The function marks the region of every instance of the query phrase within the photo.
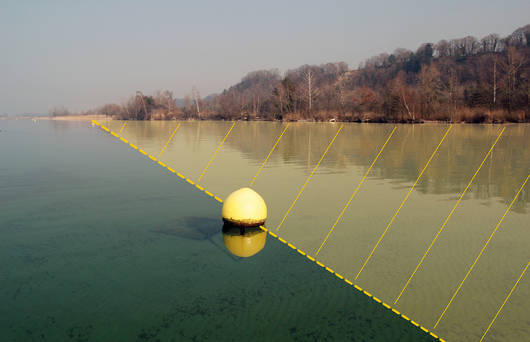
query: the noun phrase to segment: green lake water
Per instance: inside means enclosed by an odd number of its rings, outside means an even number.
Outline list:
[[[330,340],[377,341],[433,340],[426,334],[270,236],[262,252],[246,260],[234,256],[225,249],[221,233],[220,204],[102,130],[87,123],[0,121],[0,234],[0,300],[0,331],[10,341],[92,341],[267,340],[319,341]],[[355,283],[391,305],[504,126],[506,130],[395,307],[430,330],[530,171],[530,125],[455,125],[447,137]],[[316,259],[353,280],[449,126],[441,124],[400,125]],[[395,125],[346,124],[280,229],[279,235],[313,256]],[[478,341],[529,259],[530,237],[529,184],[523,190],[461,290],[434,331],[448,341]],[[266,200],[270,214],[266,226],[274,231],[338,129],[340,124],[292,123],[252,187]],[[281,123],[238,122],[199,183],[221,198],[250,182],[285,126]],[[232,124],[228,122],[183,122],[160,159],[190,179],[197,180]],[[530,335],[530,275],[524,276],[484,341],[526,341]],[[121,136],[157,157],[178,123],[174,122],[127,122]],[[107,126],[118,133],[124,122],[105,121]]]
[[[223,244],[220,204],[108,134],[85,123],[13,121],[0,121],[0,341],[379,341],[433,341],[430,336],[300,255],[277,240],[269,237],[263,250],[251,258],[239,258],[229,253]],[[205,149],[216,144],[225,124],[209,124],[209,133],[196,140],[186,128],[182,132],[198,154],[182,154],[192,157],[184,163],[190,172],[197,163],[193,158],[212,153]],[[240,154],[242,160],[249,160],[248,171],[252,171],[269,146],[268,142],[258,150],[238,151],[235,145],[226,144],[231,158]],[[235,186],[236,181],[229,176],[243,175],[241,162],[218,176],[226,177],[227,183],[217,180],[217,186]],[[207,178],[212,183],[220,166],[230,163],[222,153]],[[156,134],[137,137],[150,149],[161,141]],[[264,133],[273,137],[279,127],[271,125]],[[178,154],[173,144],[166,152],[168,157]],[[294,157],[297,172],[304,174],[305,170]],[[160,126],[162,134],[171,129],[172,123]],[[289,198],[293,195],[286,188],[284,195]],[[270,166],[278,165],[276,156]]]

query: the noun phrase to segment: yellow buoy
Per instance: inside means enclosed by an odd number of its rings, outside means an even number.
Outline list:
[[[223,240],[226,247],[232,254],[241,257],[250,257],[261,251],[264,247],[266,242],[267,234],[265,231],[258,227],[242,228],[244,227],[237,227],[228,223],[225,223],[222,230]]]
[[[223,202],[222,213],[223,220],[237,226],[249,227],[263,225],[267,217],[267,208],[264,200],[256,191],[246,187],[238,190],[230,194]]]

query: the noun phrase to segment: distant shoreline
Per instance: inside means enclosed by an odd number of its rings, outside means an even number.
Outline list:
[[[235,121],[262,122],[306,122],[321,123],[325,122],[332,123],[367,123],[371,124],[375,123],[386,124],[384,123],[393,124],[430,124],[435,123],[446,124],[450,123],[455,124],[522,124],[529,122],[521,121],[517,122],[511,121],[478,122],[458,121],[454,122],[439,120],[418,120],[414,121],[386,120],[359,120],[351,121],[329,120],[324,121],[306,120],[303,119],[299,120],[273,120],[251,119],[236,119]],[[103,120],[130,121],[154,121],[152,122],[161,121],[234,121],[234,120],[217,119],[213,118],[204,119],[190,118],[178,120],[177,119],[159,120],[130,120],[116,119],[103,114],[91,114],[87,115],[71,115],[51,117],[47,116],[31,117],[24,117],[18,119],[46,120],[61,121],[80,121],[85,122],[94,120],[98,121]]]
[[[111,119],[111,118],[103,114],[92,114],[90,115],[69,115],[52,117],[48,116],[31,117],[32,120],[44,120],[65,121],[89,121],[94,120]]]

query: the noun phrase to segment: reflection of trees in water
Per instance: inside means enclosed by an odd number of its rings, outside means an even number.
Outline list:
[[[171,133],[179,122],[173,121],[128,121],[125,129],[122,135],[126,137],[134,143],[145,140],[149,140],[161,144],[165,144]]]
[[[460,193],[466,186],[503,126],[469,126],[457,125],[450,133],[416,188],[423,193],[441,194]],[[529,172],[530,151],[524,147],[530,139],[530,125],[515,125],[508,128],[477,176],[469,191],[473,197],[481,199],[500,196],[505,202],[510,202]],[[410,183],[414,182],[448,127],[447,125],[401,125],[371,172],[372,177]],[[367,169],[393,127],[392,125],[361,124],[347,125],[328,153],[320,167],[323,172],[341,172],[348,167],[355,166]],[[316,163],[338,127],[337,125],[304,123],[291,125],[270,161],[279,159],[285,163],[293,163],[307,168],[308,172]],[[257,162],[261,161],[264,152],[251,146],[271,146],[280,129],[278,127],[272,137],[268,128],[264,134],[241,134],[234,136],[227,142],[234,148],[244,151],[246,156],[255,158]],[[528,191],[524,191],[514,206],[514,210],[523,210],[524,204],[528,202]]]
[[[417,186],[417,190],[424,193],[441,194],[461,193],[491,146],[502,126],[492,125],[456,125],[449,134]],[[470,188],[468,196],[481,199],[500,197],[506,202],[511,201],[530,170],[530,150],[525,147],[530,139],[530,126],[522,124],[508,127]],[[440,124],[400,125],[369,176],[400,183],[413,183],[449,126]],[[367,169],[394,125],[376,124],[346,124],[319,168],[320,172],[339,173],[351,167],[360,167],[362,173]],[[316,164],[339,126],[327,123],[292,123],[268,161],[269,166],[279,163],[292,164],[309,172]],[[241,152],[244,158],[260,165],[281,132],[286,123],[272,122],[238,122],[225,144],[226,148],[230,148]],[[194,148],[202,141],[222,138],[229,128],[230,122],[185,122],[178,133],[189,148]],[[164,144],[176,122],[143,122],[127,133],[158,140]],[[523,191],[514,206],[514,210],[522,210],[529,199],[528,191]],[[200,136],[196,136],[200,125]]]

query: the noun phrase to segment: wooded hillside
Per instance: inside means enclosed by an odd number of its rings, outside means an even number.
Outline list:
[[[188,118],[205,119],[326,120],[388,122],[415,122],[425,120],[437,120],[457,122],[517,122],[530,121],[530,24],[503,38],[496,34],[491,34],[479,40],[472,36],[435,43],[424,43],[415,51],[399,48],[390,54],[385,53],[369,58],[356,69],[351,69],[343,62],[318,65],[305,65],[282,74],[277,69],[251,72],[242,78],[241,82],[226,89],[222,93],[201,98],[197,89],[193,88],[191,94],[180,101],[180,107],[170,91],[158,92],[152,96],[146,96],[139,92],[123,104],[108,104],[95,111],[124,119],[184,119]]]

